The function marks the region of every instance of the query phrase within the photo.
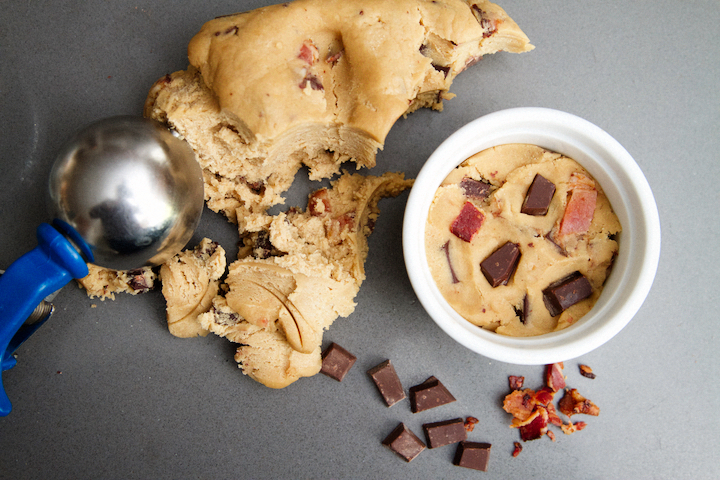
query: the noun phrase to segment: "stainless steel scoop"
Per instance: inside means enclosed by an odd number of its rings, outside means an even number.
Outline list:
[[[14,262],[0,277],[0,365],[3,371],[15,365],[14,350],[50,317],[51,308],[40,321],[33,313],[44,298],[55,292],[74,278],[82,278],[88,274],[87,262],[119,271],[163,263],[181,250],[192,236],[201,216],[204,198],[202,172],[190,146],[158,122],[138,117],[123,116],[105,119],[92,124],[75,135],[61,150],[51,171],[49,185],[54,217],[52,224],[42,223],[37,230],[38,246]],[[12,407],[0,380],[0,416],[7,415]],[[32,314],[34,322],[25,322]]]

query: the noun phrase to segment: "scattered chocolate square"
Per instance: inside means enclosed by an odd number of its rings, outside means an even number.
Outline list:
[[[536,174],[529,188],[521,208],[521,213],[534,216],[543,216],[547,214],[548,210],[556,188],[554,184],[539,174]]]
[[[356,357],[340,346],[333,342],[322,354],[322,360],[321,373],[322,373],[338,381],[342,381],[354,364],[356,360]]]
[[[587,278],[578,271],[576,271],[566,277],[555,282],[550,285],[543,290],[543,298],[547,309],[553,317],[559,315],[565,310],[591,295],[592,293],[592,287]]]
[[[390,360],[388,359],[367,371],[368,374],[372,379],[388,407],[392,406],[406,398],[404,390],[400,380]]]
[[[491,446],[489,443],[484,443],[465,441],[463,441],[458,444],[453,463],[458,466],[483,471],[487,471]]]
[[[440,381],[435,377],[431,375],[424,383],[411,387],[409,390],[410,395],[411,409],[413,413],[416,413],[457,401],[454,397]]]
[[[425,424],[422,425],[425,436],[427,445],[430,449],[461,442],[467,439],[467,432],[465,427],[465,423],[461,417],[449,420]]]
[[[520,255],[519,245],[509,241],[496,250],[481,263],[481,271],[493,288],[502,285],[506,285],[514,272],[519,261]]]
[[[409,462],[419,455],[426,447],[424,443],[410,430],[401,422],[381,443],[386,446],[406,461]]]

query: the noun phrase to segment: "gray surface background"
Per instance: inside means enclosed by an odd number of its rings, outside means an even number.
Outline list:
[[[396,123],[372,173],[402,169],[412,178],[443,139],[473,118],[505,108],[523,106],[551,107],[579,115],[607,130],[632,154],[646,175],[656,197],[662,226],[662,251],[655,285],[634,320],[604,347],[565,364],[568,381],[601,407],[601,416],[585,418],[589,427],[574,435],[526,443],[520,457],[511,458],[512,445],[518,438],[501,406],[509,374],[524,375],[529,387],[541,386],[542,367],[506,365],[472,353],[446,337],[421,308],[406,277],[401,250],[401,223],[407,194],[381,203],[382,213],[370,242],[367,275],[351,317],[338,320],[325,335],[325,344],[336,341],[358,356],[357,364],[341,384],[320,374],[275,392],[243,376],[232,359],[233,345],[217,336],[184,341],[168,335],[164,322],[164,302],[160,292],[103,302],[90,300],[72,283],[57,296],[55,317],[19,349],[18,365],[1,376],[15,409],[0,421],[0,478],[371,478],[719,478],[720,382],[717,305],[720,161],[720,3],[713,1],[564,2],[556,0],[501,0],[501,4],[529,36],[536,49],[523,55],[500,54],[488,57],[457,78],[444,112],[419,111]],[[263,1],[156,2],[152,1],[1,1],[0,13],[0,269],[35,245],[35,227],[46,219],[46,180],[55,154],[70,135],[92,120],[118,114],[140,114],[147,90],[161,75],[187,67],[186,43],[207,19],[268,4]],[[471,414],[481,421],[469,438],[493,443],[489,472],[483,474],[451,465],[454,446],[424,452],[408,465],[379,444],[400,420],[421,435],[421,424]],[[457,397],[456,403],[413,416],[406,401],[387,409],[364,371],[387,358],[391,358],[406,388],[435,374]],[[194,241],[209,235],[235,256],[236,228],[206,209]],[[288,203],[302,203],[310,183],[300,177]],[[598,375],[594,381],[579,376],[578,363],[589,364]]]

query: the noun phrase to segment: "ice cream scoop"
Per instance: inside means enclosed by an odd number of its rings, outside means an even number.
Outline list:
[[[49,189],[54,218],[52,224],[42,223],[37,230],[38,246],[15,261],[0,277],[0,365],[4,371],[15,365],[13,353],[50,315],[38,321],[36,314],[33,322],[25,322],[44,298],[55,292],[74,278],[81,278],[88,274],[87,262],[115,270],[125,270],[163,263],[181,250],[191,237],[200,219],[204,201],[202,171],[190,146],[158,122],[140,117],[121,116],[104,119],[90,125],[78,133],[61,149],[50,174]],[[0,416],[7,415],[12,408],[0,381]]]

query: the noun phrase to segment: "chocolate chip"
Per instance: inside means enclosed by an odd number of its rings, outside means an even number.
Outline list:
[[[390,360],[389,359],[366,371],[372,379],[388,407],[390,407],[402,400],[406,398],[404,390],[400,380]]]
[[[490,192],[491,186],[489,183],[480,180],[476,180],[469,177],[465,177],[461,180],[460,184],[465,196],[475,199],[482,200],[486,198]]]
[[[543,296],[544,302],[548,310],[553,317],[560,315],[563,311],[588,297],[592,294],[592,287],[587,278],[578,271],[576,271],[566,277],[551,284],[543,290]]]
[[[463,441],[458,444],[453,463],[458,466],[483,471],[487,471],[491,446],[489,443],[481,443],[477,442]]]
[[[493,288],[501,285],[506,285],[514,272],[519,261],[520,255],[519,245],[508,241],[501,247],[494,252],[481,263],[481,271]]]
[[[381,443],[388,447],[407,462],[410,462],[426,448],[424,443],[411,431],[401,422]]]
[[[416,413],[450,403],[454,402],[456,399],[436,377],[432,376],[421,384],[414,386],[409,389],[411,406],[411,412]]]
[[[321,373],[322,373],[338,381],[342,381],[345,376],[353,366],[356,360],[356,357],[340,346],[333,342],[322,354],[322,360]]]
[[[536,174],[528,190],[521,209],[521,213],[534,216],[543,216],[547,214],[548,210],[556,188],[554,184],[539,174]]]
[[[467,434],[464,422],[462,418],[457,418],[445,421],[423,424],[423,429],[428,447],[432,449],[466,440]]]

